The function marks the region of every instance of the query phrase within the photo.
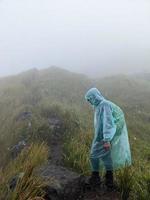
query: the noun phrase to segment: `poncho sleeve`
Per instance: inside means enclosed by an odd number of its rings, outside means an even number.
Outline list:
[[[106,101],[104,104],[103,102],[102,113],[102,125],[103,137],[103,141],[106,142],[111,142],[111,141],[113,138],[116,132],[116,127],[112,113],[111,105],[109,105]]]

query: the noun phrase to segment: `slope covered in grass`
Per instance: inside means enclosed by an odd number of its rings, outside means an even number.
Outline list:
[[[34,124],[40,120],[44,123],[44,119],[43,112],[54,105],[59,105],[64,110],[68,109],[69,112],[74,112],[75,109],[77,116],[82,120],[82,126],[91,126],[92,110],[86,103],[84,99],[84,95],[87,89],[91,87],[98,87],[102,92],[106,98],[108,98],[121,106],[125,112],[131,137],[138,140],[142,143],[148,144],[150,140],[149,136],[150,128],[149,121],[150,123],[150,106],[149,102],[150,96],[150,82],[147,75],[135,76],[125,76],[123,75],[94,80],[92,80],[83,75],[74,73],[57,68],[50,68],[45,70],[39,71],[35,69],[28,71],[17,76],[0,79],[0,128],[0,138],[1,144],[4,138],[8,144],[6,145],[11,145],[11,140],[17,140],[19,132],[25,135],[28,130],[27,123],[31,120]],[[24,112],[31,112],[31,116],[24,117]],[[7,140],[8,136],[10,140]]]
[[[140,198],[145,198],[148,194],[147,189],[149,182],[149,176],[148,172],[150,155],[150,146],[149,148],[150,139],[149,135],[150,131],[150,105],[149,101],[150,97],[150,74],[146,74],[131,76],[120,75],[116,76],[93,80],[81,74],[76,74],[68,71],[53,67],[48,69],[39,71],[39,70],[34,69],[15,76],[0,79],[0,137],[0,150],[1,156],[0,161],[0,165],[3,166],[7,164],[11,158],[10,157],[9,148],[21,140],[24,140],[28,143],[45,141],[48,145],[52,143],[53,135],[58,133],[67,138],[64,144],[65,156],[65,161],[66,165],[75,169],[80,172],[88,174],[89,172],[89,162],[88,158],[90,145],[92,139],[93,127],[93,110],[85,101],[84,96],[85,92],[91,87],[97,87],[103,94],[107,98],[119,105],[124,111],[126,116],[130,139],[133,158],[134,167],[125,179],[130,180],[132,170],[136,172],[134,175],[135,179],[131,180],[134,184],[135,189],[131,188],[137,193],[134,196],[140,192]],[[124,184],[125,176],[124,170],[117,175],[117,176],[123,192],[126,191],[126,184]]]

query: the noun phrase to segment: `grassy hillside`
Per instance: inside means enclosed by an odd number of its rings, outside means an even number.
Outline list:
[[[79,116],[86,121],[90,118],[91,119],[90,115],[92,112],[91,108],[87,105],[84,99],[84,95],[87,89],[94,86],[98,87],[102,92],[106,98],[108,98],[121,106],[124,110],[126,114],[127,119],[129,128],[131,131],[131,135],[140,139],[145,142],[149,142],[150,140],[149,136],[150,128],[149,124],[150,120],[150,106],[149,102],[150,96],[150,80],[148,79],[148,75],[139,77],[127,76],[122,75],[115,77],[110,77],[102,79],[92,80],[83,75],[72,73],[68,71],[57,68],[50,68],[45,70],[39,71],[35,69],[21,74],[16,76],[0,79],[0,124],[1,128],[0,132],[0,136],[3,137],[7,136],[14,137],[14,127],[21,121],[15,119],[23,112],[28,111],[33,111],[33,116],[37,117],[37,115],[41,116],[41,115],[38,109],[42,109],[47,106],[48,107],[51,105],[56,104],[60,105],[65,109],[73,110],[75,109]],[[84,126],[84,120],[83,123]]]
[[[77,74],[61,69],[53,67],[48,69],[39,71],[35,69],[25,72],[19,75],[0,79],[0,148],[0,152],[1,156],[0,161],[2,167],[10,160],[10,155],[9,148],[21,140],[25,140],[27,143],[44,141],[49,144],[52,134],[57,134],[58,131],[62,135],[66,134],[69,139],[68,143],[66,139],[64,147],[66,155],[66,164],[81,172],[89,173],[89,165],[88,154],[93,132],[93,110],[85,101],[84,96],[87,90],[92,87],[97,87],[103,94],[107,98],[119,105],[124,111],[126,116],[129,133],[133,159],[135,166],[133,171],[137,171],[139,177],[138,180],[141,180],[141,172],[144,172],[142,176],[150,177],[147,172],[149,167],[150,153],[150,139],[149,135],[150,131],[150,74],[146,74],[131,76],[126,76],[122,75],[93,80],[81,74]],[[146,182],[141,186],[141,182],[137,188],[146,188]],[[125,177],[124,172],[119,175],[120,179]],[[53,127],[53,122],[56,126],[55,130]],[[148,198],[144,196],[139,198]],[[137,194],[140,190],[136,190]],[[148,193],[140,193],[144,195]],[[129,174],[128,178],[132,177]]]

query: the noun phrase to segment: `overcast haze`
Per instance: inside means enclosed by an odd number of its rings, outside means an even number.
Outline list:
[[[75,71],[99,75],[105,75],[123,73],[130,73],[142,71],[149,71],[150,65],[150,0],[0,0],[0,76],[8,75],[27,70],[31,68],[46,68],[52,65],[69,69]]]

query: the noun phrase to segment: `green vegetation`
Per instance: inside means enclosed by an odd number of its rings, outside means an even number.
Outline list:
[[[48,157],[48,146],[47,146],[43,143],[41,144],[31,144],[31,146],[27,148],[29,149],[24,149],[18,157],[14,160],[9,163],[5,168],[0,171],[0,199],[3,200],[14,200],[23,199],[21,200],[36,199],[38,196],[41,200],[44,195],[44,191],[43,189],[46,184],[46,182],[36,175],[36,169],[40,166],[45,162],[47,161]],[[13,177],[14,181],[12,179]]]
[[[121,198],[123,200],[131,199],[132,200],[148,200],[150,196],[150,164],[148,160],[143,158],[142,155],[140,160],[137,159],[137,152],[133,150],[133,166],[131,167],[126,167],[122,169],[117,170],[115,176],[118,187],[120,192]],[[69,138],[66,142],[64,146],[65,154],[64,158],[65,162],[66,165],[85,175],[90,175],[90,168],[89,155],[90,145],[92,140],[92,136],[91,132],[86,131],[88,132],[84,133],[82,132]],[[101,173],[102,177],[103,175],[103,170]],[[140,157],[139,154],[138,157]]]
[[[124,169],[117,172],[116,177],[123,199],[125,194],[129,193],[130,199],[147,200],[149,196],[150,180],[150,176],[149,172],[150,166],[149,162],[150,158],[150,139],[149,135],[150,129],[150,106],[149,102],[150,96],[150,74],[135,76],[123,76],[123,75],[94,80],[90,79],[85,76],[80,74],[76,74],[56,68],[51,68],[43,71],[33,70],[29,71],[16,76],[0,79],[0,128],[0,164],[3,170],[6,170],[10,162],[10,153],[7,149],[24,139],[29,145],[33,142],[44,142],[49,145],[52,134],[60,133],[65,138],[64,147],[64,160],[66,165],[84,174],[89,174],[89,153],[93,131],[93,111],[84,99],[85,92],[91,87],[98,87],[102,92],[104,96],[117,104],[124,110],[126,117],[129,133],[133,159],[133,164],[132,169]],[[51,121],[58,121],[58,127],[53,129]],[[12,175],[14,174],[13,170],[10,170]],[[21,159],[19,156],[17,162]]]
[[[64,145],[64,149],[65,153],[64,158],[65,164],[70,167],[70,166],[80,173],[87,175],[89,175],[90,171],[89,153],[91,142],[91,138],[92,136],[90,132],[85,134],[84,132],[80,132],[82,133],[72,136],[70,136],[66,141]]]

